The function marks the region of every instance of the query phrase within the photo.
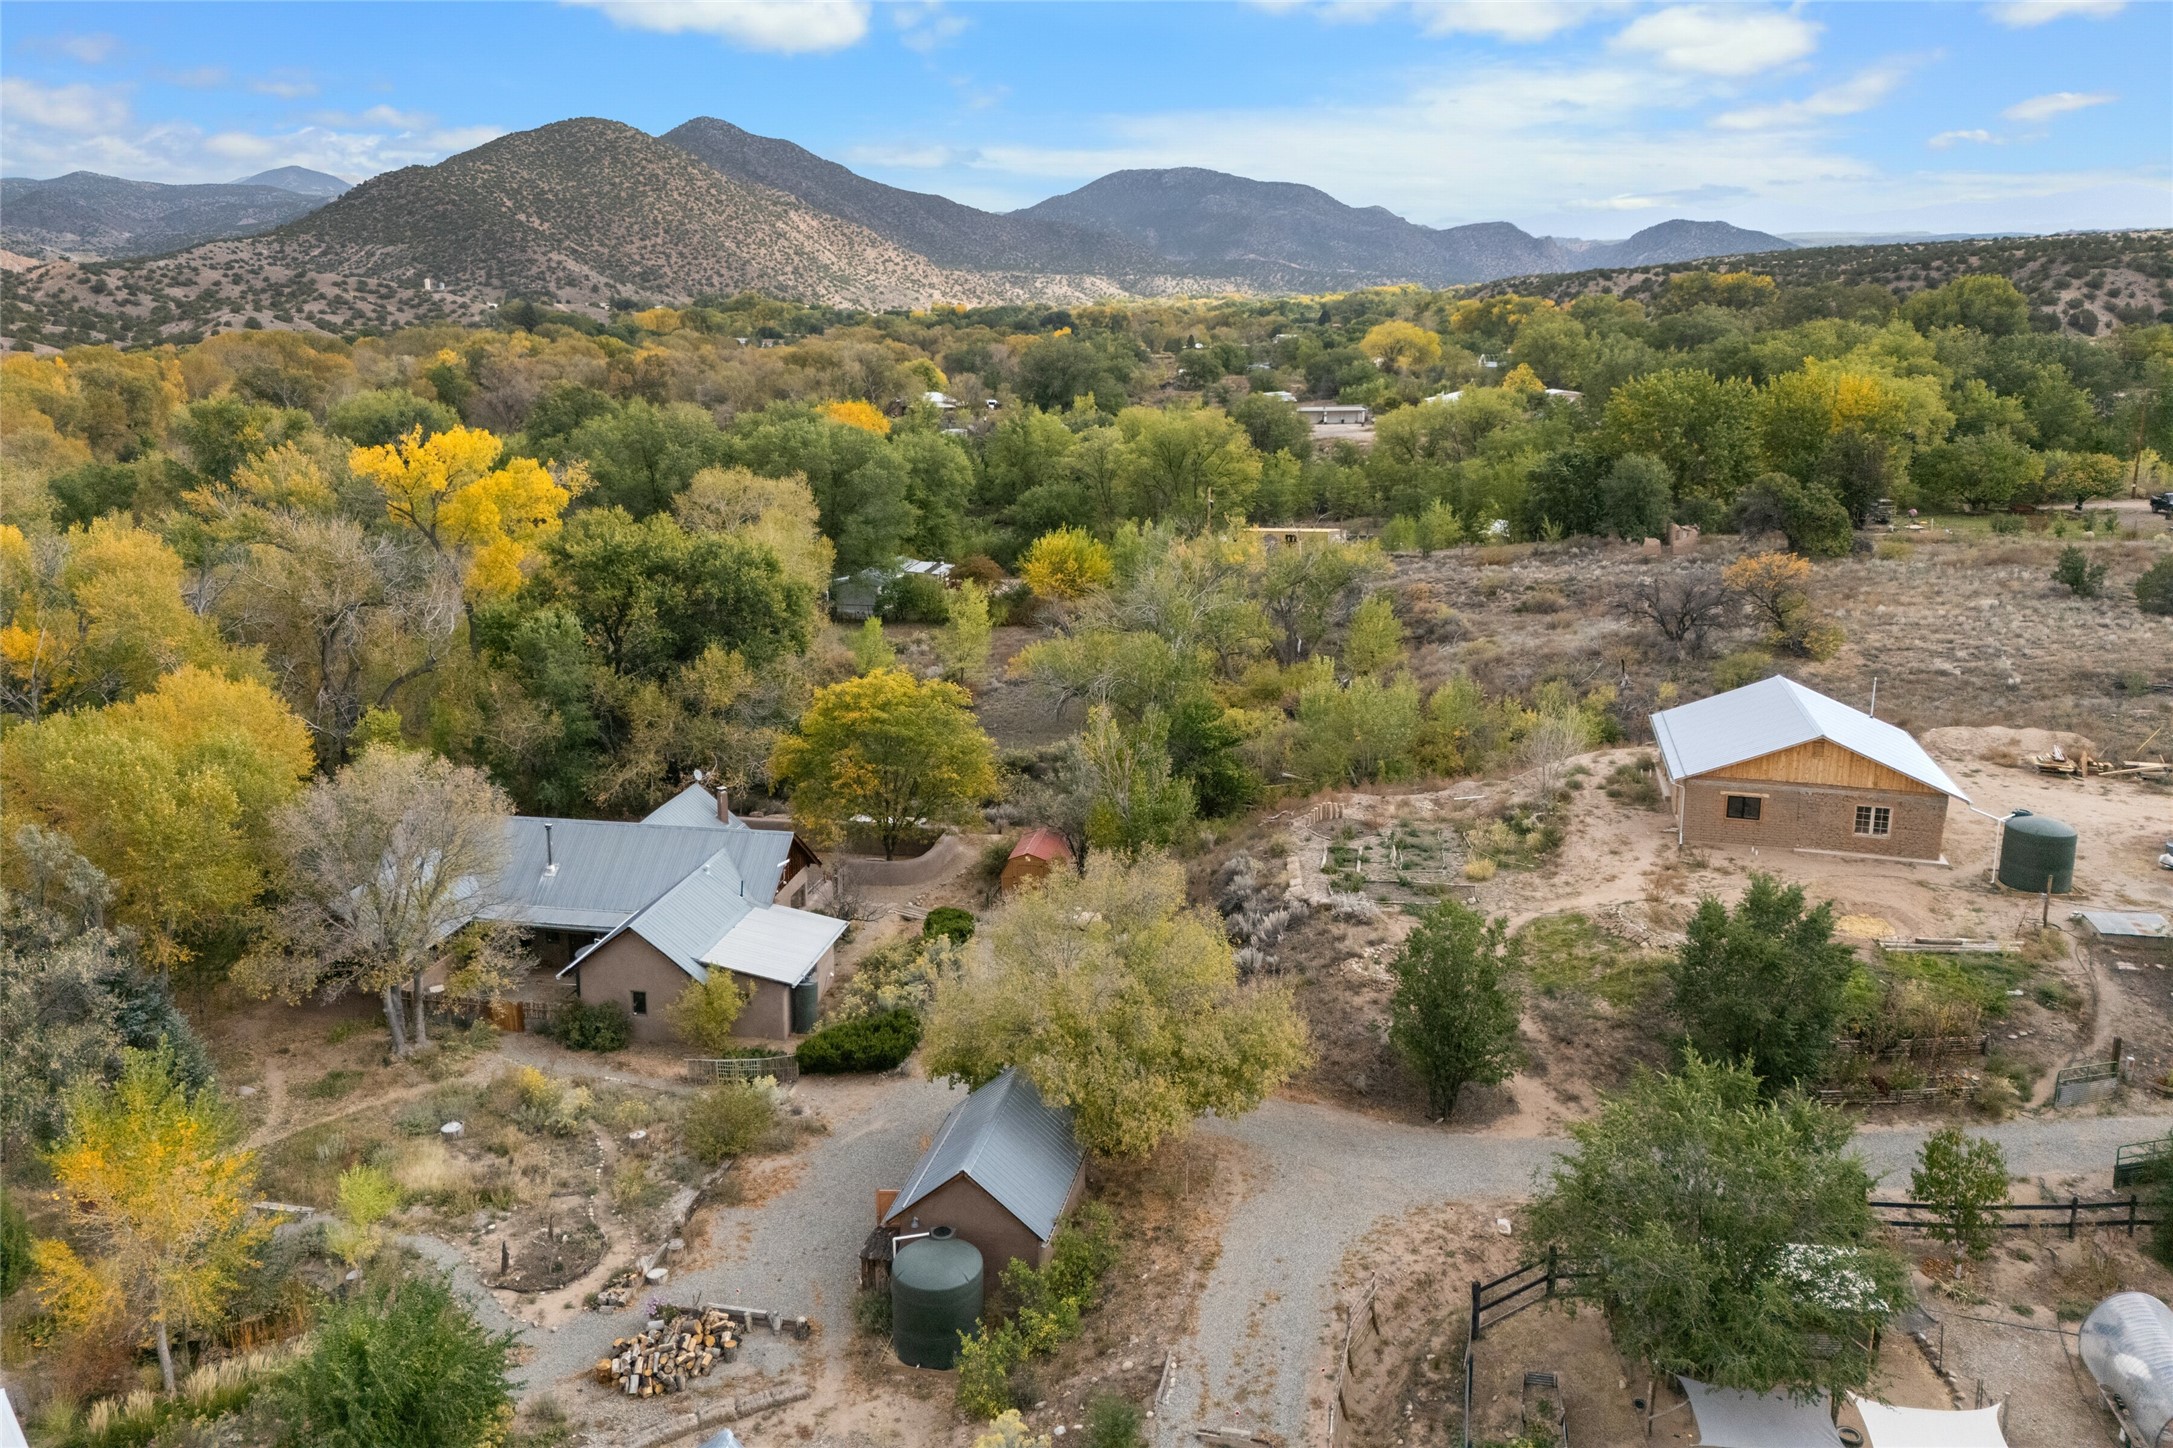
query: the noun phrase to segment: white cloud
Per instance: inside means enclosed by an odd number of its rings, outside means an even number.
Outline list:
[[[306,73],[295,70],[278,70],[250,82],[250,89],[258,93],[286,100],[301,99],[317,94],[319,87]]]
[[[1255,7],[1277,13],[1303,13],[1330,23],[1370,23],[1388,15],[1405,15],[1414,20],[1425,34],[1472,33],[1514,43],[1537,42],[1582,25],[1602,11],[1622,8],[1628,0],[1249,0]]]
[[[565,0],[571,4],[600,10],[619,26],[669,34],[706,33],[745,49],[786,54],[822,52],[847,48],[859,42],[867,33],[870,7],[866,0]]]
[[[937,0],[906,0],[890,7],[889,14],[901,44],[919,54],[927,55],[947,45],[968,28],[968,22],[962,15],[947,9]]]
[[[1801,58],[1815,50],[1820,27],[1784,11],[1753,7],[1678,5],[1640,17],[1617,35],[1614,44],[1621,50],[1649,55],[1664,66],[1681,71],[1729,77],[1749,76]]]
[[[92,34],[62,36],[55,42],[55,46],[61,53],[86,65],[100,65],[111,56],[119,46],[119,39],[112,34],[96,33]]]
[[[2011,28],[2032,28],[2070,15],[2096,19],[2108,18],[2125,9],[2126,0],[2005,0],[1987,6],[1986,11],[1995,22]]]
[[[422,131],[433,124],[435,117],[425,112],[401,111],[389,105],[380,104],[369,108],[358,115],[340,111],[316,112],[311,119],[319,125],[337,128],[381,128],[405,132]]]
[[[1934,149],[1947,149],[1958,142],[1969,142],[1981,144],[1997,144],[1997,139],[1990,131],[1979,128],[1951,130],[1939,133],[1928,139],[1927,144]]]
[[[2080,93],[2063,91],[2037,96],[2008,107],[2002,114],[2008,119],[2026,122],[2042,122],[2060,115],[2109,103],[2117,98],[2112,93]]]
[[[191,89],[211,89],[227,84],[229,72],[223,67],[207,65],[177,72],[155,72],[155,78],[164,83]]]
[[[22,76],[0,77],[0,111],[10,123],[23,123],[65,132],[92,133],[113,129],[125,125],[130,111],[125,93],[118,88],[94,86],[82,83],[50,87]]]
[[[1714,117],[1714,125],[1729,130],[1759,130],[1801,125],[1815,120],[1860,113],[1880,103],[1906,76],[1909,68],[1898,63],[1868,68],[1845,82],[1812,93],[1802,100],[1739,108]]]

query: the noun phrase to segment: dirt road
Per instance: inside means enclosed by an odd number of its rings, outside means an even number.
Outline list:
[[[1195,1428],[1227,1426],[1274,1433],[1285,1443],[1319,1442],[1325,1426],[1330,1354],[1323,1348],[1332,1328],[1338,1274],[1345,1255],[1376,1223],[1429,1203],[1521,1197],[1568,1143],[1561,1139],[1469,1135],[1378,1120],[1331,1107],[1277,1100],[1234,1123],[1211,1123],[1203,1128],[1244,1144],[1261,1187],[1230,1219],[1221,1254],[1196,1314],[1197,1331],[1178,1356],[1173,1386],[1156,1421],[1163,1448],[1194,1443]],[[2173,1114],[2020,1119],[1982,1129],[2007,1151],[2010,1168],[2019,1177],[2108,1172],[2117,1145],[2166,1134]],[[1927,1129],[1873,1127],[1858,1133],[1858,1147],[1874,1174],[1903,1182]]]

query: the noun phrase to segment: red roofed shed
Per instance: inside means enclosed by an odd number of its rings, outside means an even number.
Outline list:
[[[1048,828],[1038,828],[1028,832],[1013,850],[1000,875],[999,884],[1003,892],[1010,893],[1026,882],[1045,878],[1057,862],[1070,863],[1074,857],[1070,846],[1060,834]]]

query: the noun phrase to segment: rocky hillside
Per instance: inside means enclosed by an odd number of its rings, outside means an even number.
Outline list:
[[[1666,262],[1623,265],[1554,275],[1535,274],[1497,279],[1482,289],[1485,294],[1512,293],[1546,296],[1563,303],[1585,294],[1607,292],[1645,300],[1659,293],[1674,272],[1739,267],[1768,274],[1785,286],[1872,285],[1903,293],[1942,285],[1962,275],[1989,273],[2007,276],[2031,301],[2037,327],[2093,335],[2116,324],[2139,325],[2155,321],[2173,322],[2173,231],[2078,233],[2039,237],[2001,237],[1865,246],[1833,246]]]
[[[330,199],[352,188],[352,183],[334,175],[300,166],[284,166],[239,179],[236,185],[268,185],[302,194]]]
[[[323,205],[325,197],[254,178],[234,184],[174,185],[128,180],[80,170],[48,181],[17,177],[0,180],[0,248],[41,260],[61,258],[95,259],[157,255],[213,239],[264,232]]]
[[[936,195],[906,190],[874,181],[785,140],[759,136],[719,119],[703,117],[685,123],[660,138],[736,181],[780,191],[825,214],[847,220],[946,267],[1003,272],[1090,274],[1138,282],[1170,271],[1167,257],[1106,232],[1018,213],[1009,215],[987,212]]]

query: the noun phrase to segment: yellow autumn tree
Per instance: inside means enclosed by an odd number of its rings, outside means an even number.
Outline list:
[[[1107,584],[1115,571],[1110,549],[1080,528],[1061,528],[1041,535],[1019,561],[1019,573],[1037,597],[1059,600],[1073,600]]]
[[[114,918],[142,932],[151,958],[166,967],[192,958],[187,939],[227,922],[261,893],[268,864],[269,816],[294,795],[314,764],[307,728],[267,686],[189,665],[161,679],[155,691],[103,708],[56,714],[9,731],[0,741],[0,824],[8,835],[25,822],[59,830],[114,883]]]
[[[61,535],[30,539],[13,526],[0,525],[0,697],[7,711],[34,720],[55,709],[127,698],[153,686],[162,675],[186,663],[217,663],[229,655],[212,625],[188,606],[183,594],[184,562],[161,538],[120,516],[108,515]]]
[[[564,509],[586,482],[585,474],[573,469],[558,477],[534,458],[512,458],[500,465],[501,441],[487,430],[459,426],[426,438],[419,426],[396,443],[353,449],[349,468],[379,491],[389,517],[418,534],[441,556],[458,562],[469,597],[500,595],[516,590],[541,544],[559,530]]]
[[[67,1092],[67,1127],[48,1159],[71,1235],[90,1255],[61,1239],[40,1240],[33,1247],[41,1300],[65,1328],[83,1334],[149,1328],[155,1338],[165,1391],[175,1392],[171,1331],[211,1322],[234,1294],[267,1230],[249,1211],[254,1181],[254,1154],[233,1146],[233,1121],[209,1090],[191,1091],[177,1078],[170,1049],[127,1052],[120,1078],[112,1085],[82,1080]]]
[[[827,402],[821,409],[822,415],[830,421],[881,436],[887,436],[891,430],[891,421],[882,411],[869,402],[857,400]]]
[[[1519,363],[1504,376],[1501,385],[1502,390],[1514,394],[1530,395],[1544,392],[1545,383],[1528,363]]]
[[[1376,325],[1366,333],[1360,344],[1360,350],[1367,356],[1375,359],[1382,365],[1398,371],[1415,371],[1437,363],[1441,356],[1441,339],[1437,334],[1407,321],[1389,320]]]

